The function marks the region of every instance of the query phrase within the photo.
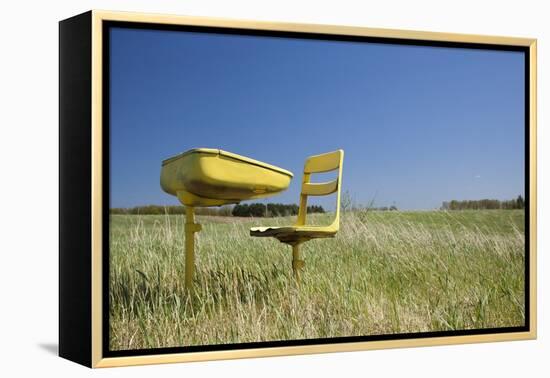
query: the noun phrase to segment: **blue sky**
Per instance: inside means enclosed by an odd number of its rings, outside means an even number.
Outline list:
[[[296,175],[288,190],[261,202],[297,203],[304,160],[308,156],[341,148],[345,150],[343,186],[359,204],[394,205],[401,209],[434,209],[449,199],[513,198],[524,193],[524,59],[522,53],[500,51],[276,38],[114,28],[111,32],[111,120],[111,207],[127,207],[150,204],[178,204],[177,199],[163,192],[159,184],[161,160],[196,147],[220,148],[291,170]],[[313,201],[332,209],[333,197]]]

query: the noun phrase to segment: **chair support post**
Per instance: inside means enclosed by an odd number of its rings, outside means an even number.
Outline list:
[[[250,229],[250,235],[260,237],[273,237],[283,243],[290,245],[292,248],[292,266],[294,275],[299,287],[301,275],[305,263],[300,257],[300,245],[303,243],[313,239],[334,237],[339,230],[340,222],[339,216],[342,182],[342,171],[344,152],[342,149],[335,151],[309,157],[304,166],[299,208],[296,222],[293,226],[281,227],[255,227]],[[307,204],[308,196],[324,196],[337,192],[336,216],[330,225],[310,227],[306,226]],[[335,171],[338,170],[338,177],[333,181],[321,183],[317,182],[311,182],[309,177],[313,174]]]
[[[292,266],[295,278],[299,286],[300,282],[300,278],[301,270],[305,265],[305,261],[301,260],[300,257],[300,243],[297,243],[292,245],[292,251],[293,255],[292,260]]]
[[[194,234],[201,230],[201,225],[195,223],[194,212],[194,208],[189,205],[186,209],[186,221],[184,229],[185,231],[185,290],[192,294],[193,288],[194,262],[195,251],[194,250],[195,245]]]

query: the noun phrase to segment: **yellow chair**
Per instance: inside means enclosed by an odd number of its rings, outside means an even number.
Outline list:
[[[273,237],[284,243],[291,245],[293,253],[292,266],[295,276],[298,282],[300,281],[300,270],[304,267],[305,263],[300,257],[300,244],[315,238],[325,238],[334,237],[339,229],[340,201],[343,162],[344,154],[343,150],[336,151],[310,157],[305,161],[303,176],[298,217],[294,226],[280,227],[254,227],[250,229],[250,235],[256,237]],[[328,226],[306,225],[307,201],[308,196],[321,196],[333,194],[337,191],[335,220]],[[313,183],[309,181],[312,174],[328,172],[338,170],[338,174],[336,179],[332,181],[323,183]]]

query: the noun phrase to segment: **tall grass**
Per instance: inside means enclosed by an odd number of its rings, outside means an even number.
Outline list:
[[[184,289],[184,253],[183,216],[171,215],[160,216],[112,215],[110,238],[110,346],[112,350],[329,337],[516,326],[524,324],[524,212],[517,210],[433,212],[349,212],[344,215],[340,231],[334,239],[313,240],[302,246],[306,263],[301,287],[297,288],[292,276],[290,247],[274,239],[249,237],[249,228],[258,225],[294,223],[293,217],[272,219],[197,217],[204,229],[197,236],[195,296],[189,299]],[[330,214],[309,216],[317,223],[328,222]]]

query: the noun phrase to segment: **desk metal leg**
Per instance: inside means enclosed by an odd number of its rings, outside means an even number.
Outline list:
[[[194,237],[194,233],[201,231],[201,225],[195,223],[194,214],[194,207],[186,207],[185,239],[185,287],[187,291],[191,293],[193,290],[194,260],[195,250],[194,252],[195,242]]]
[[[300,245],[299,243],[297,244],[293,244],[292,247],[293,257],[292,262],[292,266],[297,284],[300,285],[300,274],[302,269],[305,265],[304,261],[300,259]]]

